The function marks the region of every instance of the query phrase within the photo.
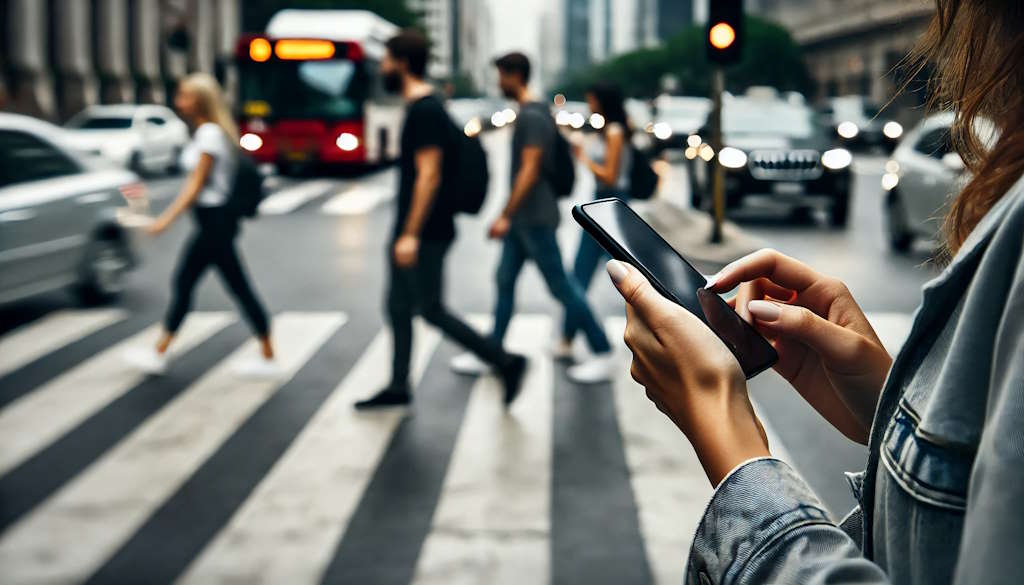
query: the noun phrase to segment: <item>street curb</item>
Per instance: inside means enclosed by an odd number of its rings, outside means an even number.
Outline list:
[[[722,225],[723,242],[719,244],[708,243],[713,225],[708,213],[678,206],[658,197],[647,201],[632,201],[632,207],[682,255],[690,260],[719,268],[731,262],[766,246],[765,241],[748,233],[732,222],[726,221]]]

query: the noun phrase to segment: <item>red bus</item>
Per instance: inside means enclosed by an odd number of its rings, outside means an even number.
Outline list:
[[[385,94],[379,71],[379,62],[385,51],[384,42],[398,31],[396,26],[371,12],[360,10],[289,10],[278,11],[268,24],[266,34],[241,36],[236,51],[239,79],[240,146],[258,162],[275,164],[282,172],[295,172],[320,166],[354,167],[379,164],[397,158],[402,109],[400,97]]]

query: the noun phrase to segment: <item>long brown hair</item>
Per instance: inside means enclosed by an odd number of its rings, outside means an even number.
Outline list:
[[[919,72],[930,63],[937,69],[929,84],[933,108],[952,109],[956,114],[951,134],[954,145],[973,177],[951,203],[944,225],[946,248],[954,254],[983,216],[1024,173],[1024,2],[1017,0],[936,0],[937,10],[927,32],[912,56]],[[980,119],[992,120],[999,135],[994,143],[984,144],[977,134]]]

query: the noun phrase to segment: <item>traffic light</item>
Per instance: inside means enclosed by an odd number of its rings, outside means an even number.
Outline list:
[[[743,11],[742,0],[709,0],[709,15],[705,39],[709,62],[719,65],[730,65],[739,61],[742,52],[743,38]]]

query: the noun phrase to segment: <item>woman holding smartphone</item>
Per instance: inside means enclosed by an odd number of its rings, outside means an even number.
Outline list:
[[[266,312],[253,291],[234,243],[239,230],[239,218],[226,206],[236,177],[236,156],[242,156],[237,146],[237,129],[216,80],[208,74],[194,73],[180,82],[175,99],[175,109],[193,131],[192,139],[182,153],[182,167],[190,171],[179,195],[147,229],[151,236],[163,234],[184,212],[191,211],[196,229],[182,251],[174,277],[171,303],[164,321],[164,331],[154,348],[138,348],[125,355],[132,364],[149,373],[160,374],[166,369],[168,349],[191,306],[194,288],[208,267],[215,267],[243,312],[260,343],[262,358],[237,364],[239,374],[257,377],[272,376],[278,373]]]
[[[626,342],[633,353],[632,374],[658,408],[688,437],[716,491],[697,530],[688,561],[686,583],[958,583],[1021,583],[1019,551],[1024,541],[1020,507],[1024,497],[1024,89],[1024,10],[1021,3],[998,0],[936,0],[937,12],[919,55],[935,64],[937,102],[957,109],[953,137],[972,175],[967,185],[951,202],[944,227],[950,262],[943,272],[927,285],[907,341],[893,363],[845,285],[775,251],[763,250],[730,264],[709,280],[707,288],[719,293],[740,287],[732,305],[773,342],[780,358],[775,368],[814,409],[848,437],[869,447],[866,471],[850,478],[859,506],[837,526],[799,474],[771,455],[763,430],[750,404],[743,375],[729,350],[691,314],[660,296],[634,268],[612,260],[607,271],[627,302]],[[975,131],[984,116],[999,129],[988,148]]]
[[[585,98],[591,112],[600,116],[604,123],[599,129],[595,140],[588,141],[586,148],[577,142],[573,147],[574,156],[594,175],[596,186],[594,199],[613,197],[625,200],[629,198],[629,175],[632,162],[631,127],[625,110],[623,93],[615,83],[600,81],[588,87],[585,93]],[[585,293],[588,289],[599,262],[608,255],[593,239],[584,233],[581,237],[571,274],[579,283]],[[556,357],[567,359],[572,356],[572,341],[579,329],[579,324],[567,319],[564,323],[562,338],[553,350]],[[602,371],[603,377],[607,377],[607,373]]]

